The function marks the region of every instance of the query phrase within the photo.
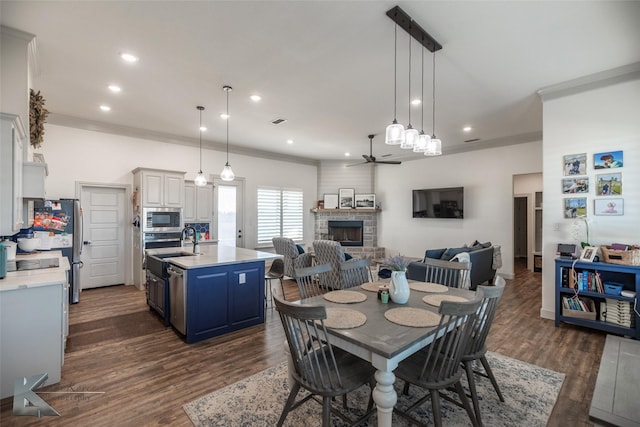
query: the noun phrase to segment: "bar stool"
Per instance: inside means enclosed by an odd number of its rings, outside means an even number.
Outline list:
[[[279,258],[272,261],[269,271],[265,272],[265,290],[264,294],[265,300],[265,308],[269,307],[269,302],[271,302],[271,308],[273,308],[273,295],[271,283],[271,279],[279,279],[281,285],[282,297],[284,299],[286,299],[284,293],[283,285],[282,281],[284,276],[284,261]]]

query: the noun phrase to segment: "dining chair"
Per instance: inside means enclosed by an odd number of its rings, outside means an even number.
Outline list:
[[[497,383],[486,357],[487,348],[485,342],[495,316],[497,307],[505,288],[505,280],[500,276],[496,276],[495,282],[495,286],[477,286],[482,293],[482,303],[479,310],[478,319],[475,324],[465,353],[462,358],[462,362],[467,376],[470,391],[475,414],[479,425],[482,425],[481,416],[475,382],[474,374],[487,378],[490,380],[501,402],[504,402],[504,398]],[[484,373],[473,369],[475,360],[479,360],[484,368]]]
[[[453,288],[465,288],[469,286],[470,282],[470,274],[472,266],[472,262],[455,262],[426,258],[420,263],[423,267],[420,272],[424,271],[424,277],[407,277],[411,279],[441,284]]]
[[[268,271],[265,274],[265,308],[267,307],[269,301],[273,302],[273,293],[271,281],[274,279],[279,279],[281,287],[282,297],[285,299],[283,283],[284,271],[284,261],[279,258],[273,260]]]
[[[345,263],[340,266],[342,272],[347,283],[356,283],[360,284],[365,283],[369,281],[370,277],[372,278],[370,267],[370,260],[365,258],[357,259],[351,262]]]
[[[352,426],[362,423],[374,412],[372,395],[375,384],[374,376],[375,368],[368,362],[331,345],[331,339],[327,332],[324,321],[327,317],[326,308],[322,306],[289,303],[275,296],[275,302],[285,333],[291,357],[292,369],[290,376],[294,382],[290,386],[291,390],[283,409],[277,425],[281,427],[289,413],[316,395],[322,397],[322,427],[331,426],[331,413],[335,414]],[[366,411],[355,421],[350,419],[331,405],[332,399],[356,390],[367,383],[370,387],[371,391]],[[312,393],[296,402],[297,395],[301,388]],[[309,341],[310,336],[318,339]]]
[[[401,362],[394,372],[397,377],[405,381],[405,394],[408,394],[408,385],[413,384],[430,392],[405,409],[394,408],[394,412],[418,425],[425,425],[410,415],[410,412],[419,407],[430,397],[431,399],[434,425],[438,427],[442,426],[440,402],[441,397],[458,405],[465,409],[473,426],[478,426],[476,417],[463,388],[460,381],[464,373],[461,362],[463,356],[468,347],[468,343],[477,318],[477,312],[483,300],[477,299],[467,302],[461,302],[443,301],[439,311],[441,318],[435,333],[435,338],[430,345]],[[456,401],[450,396],[446,394],[441,395],[441,391],[452,387],[456,390],[460,400]]]
[[[367,275],[369,274],[368,266],[361,266],[362,273],[361,277],[353,276],[347,276],[343,268],[361,260],[358,258],[352,258],[346,261],[343,248],[339,242],[328,240],[314,240],[313,245],[315,255],[316,263],[321,264],[330,263],[332,267],[331,273],[323,274],[320,278],[320,286],[326,289],[345,289],[358,286],[368,281]],[[362,275],[365,279],[361,280]]]
[[[319,276],[332,270],[331,264],[319,264],[311,267],[299,268],[295,269],[296,280],[300,294],[300,298],[303,299],[308,298],[322,294],[323,292],[319,285]]]

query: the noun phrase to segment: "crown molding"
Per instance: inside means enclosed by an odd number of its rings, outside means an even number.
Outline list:
[[[632,80],[640,79],[640,62],[636,62],[631,64],[582,77],[539,89],[537,92],[543,102],[546,101],[579,93],[586,91]]]
[[[166,133],[150,130],[84,119],[72,116],[61,114],[51,113],[46,120],[49,124],[123,136],[167,143],[195,147],[199,146],[199,139],[187,137]],[[229,145],[229,153],[280,161],[283,161],[314,166],[319,166],[319,161],[312,159],[243,147],[239,146]],[[226,143],[220,143],[203,140],[203,147],[217,151],[226,152]]]

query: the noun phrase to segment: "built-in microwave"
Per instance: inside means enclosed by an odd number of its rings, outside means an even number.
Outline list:
[[[143,208],[143,232],[178,232],[182,231],[183,225],[182,212],[182,208]]]

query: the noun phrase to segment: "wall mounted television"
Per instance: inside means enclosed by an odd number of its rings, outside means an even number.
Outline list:
[[[413,218],[439,218],[464,219],[464,187],[451,187],[453,188],[413,189],[412,206],[412,210]]]

